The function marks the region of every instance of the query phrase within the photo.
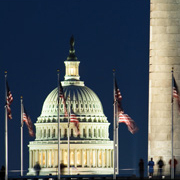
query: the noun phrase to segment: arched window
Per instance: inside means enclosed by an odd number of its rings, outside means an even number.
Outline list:
[[[48,129],[48,137],[50,137],[50,129]]]
[[[102,152],[100,150],[98,159],[99,163],[98,161],[99,166],[102,166]]]
[[[73,137],[73,129],[71,129],[71,137]]]
[[[46,137],[46,129],[44,129],[44,137]]]
[[[90,166],[93,166],[93,152],[94,151],[90,150]]]
[[[85,129],[83,129],[83,137],[86,137]]]
[[[94,137],[97,137],[96,130],[95,128],[94,131]]]
[[[67,165],[68,159],[67,161],[68,155],[67,151],[64,151],[63,160],[64,158],[64,164]]]
[[[85,150],[83,153],[83,158],[84,162],[82,162],[82,165],[87,166],[87,152]]]
[[[70,153],[70,165],[74,165],[74,152],[72,150]]]
[[[81,154],[78,150],[77,153],[77,166],[79,166],[80,168],[81,164]]]
[[[42,167],[42,160],[41,156],[42,152],[39,152],[39,157],[38,155],[39,159],[38,157],[39,163]]]
[[[39,138],[42,138],[42,129],[40,129],[39,134]]]
[[[65,137],[67,137],[67,129],[65,129],[64,136]]]
[[[92,137],[91,129],[89,129],[89,137]]]
[[[105,138],[105,129],[102,129],[102,137]]]
[[[98,129],[98,137],[101,137],[100,129]]]
[[[103,157],[104,167],[106,164],[106,154],[104,150],[103,152]]]
[[[56,137],[55,136],[55,129],[53,129],[52,138]]]
[[[43,167],[45,167],[46,159],[46,155],[44,151],[42,155],[43,157]]]

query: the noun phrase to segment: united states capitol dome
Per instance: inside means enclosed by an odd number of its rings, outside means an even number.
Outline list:
[[[69,105],[69,100],[72,111],[76,114],[80,121],[89,122],[108,122],[106,116],[104,115],[103,108],[101,102],[95,92],[86,86],[85,86],[83,81],[80,81],[79,70],[79,65],[80,61],[78,61],[76,55],[75,57],[74,43],[75,42],[71,43],[71,47],[68,58],[65,62],[66,70],[65,80],[62,83],[63,88],[67,106]],[[58,88],[55,88],[47,97],[44,102],[41,114],[37,122],[56,122],[57,120],[57,115],[58,107],[57,103],[58,95]],[[60,102],[60,119],[64,121],[64,107],[62,102]]]
[[[70,86],[65,86],[63,87],[65,96],[66,99],[70,98],[71,106],[73,110],[77,115],[96,116],[104,117],[104,115],[102,105],[97,95],[89,88],[85,86],[69,85]],[[55,88],[47,97],[43,105],[41,116],[48,116],[53,117],[57,116],[57,102],[58,92],[58,88]],[[61,102],[60,108],[60,112],[63,116],[63,105]]]
[[[64,81],[61,81],[64,96],[66,101],[62,102],[62,98],[58,98],[58,90],[60,84],[53,90],[50,93],[45,100],[42,109],[41,114],[37,119],[35,124],[36,132],[36,139],[28,144],[29,150],[29,175],[34,174],[34,166],[38,161],[41,166],[41,175],[46,175],[50,174],[57,175],[57,170],[58,164],[62,163],[65,165],[64,174],[113,174],[113,156],[114,158],[113,142],[109,138],[109,128],[110,124],[104,114],[102,105],[100,100],[93,90],[85,86],[84,82],[80,80],[79,71],[79,66],[80,62],[75,55],[74,44],[74,38],[71,36],[69,55],[65,61],[65,72]],[[65,116],[65,106],[70,116]],[[71,121],[72,113],[75,120],[75,122]],[[58,105],[58,99],[61,99],[60,103]],[[58,74],[58,81],[59,79],[59,72]]]

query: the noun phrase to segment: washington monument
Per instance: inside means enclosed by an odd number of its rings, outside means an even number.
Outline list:
[[[172,68],[174,68],[173,72],[178,86],[180,87],[180,0],[150,0],[150,39],[149,80],[149,109],[148,142],[148,158],[149,160],[152,156],[156,164],[159,159],[161,155],[165,163],[165,174],[170,174],[170,170],[169,161],[172,156],[172,151],[173,149],[173,154],[178,161],[179,162],[176,168],[176,171],[179,175],[180,171],[180,115],[178,111],[177,101],[175,99],[172,105]],[[172,131],[172,116],[173,118],[173,124],[174,130]],[[173,147],[172,144],[172,133],[173,131]]]

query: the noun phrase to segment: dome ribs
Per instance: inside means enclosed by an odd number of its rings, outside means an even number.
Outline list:
[[[69,95],[70,99],[70,102],[72,109],[74,112],[78,117],[80,121],[87,122],[98,122],[102,123],[104,122],[108,122],[106,117],[103,112],[103,108],[101,103],[97,95],[89,88],[86,86],[71,85],[67,86],[64,86],[65,99],[66,97],[66,100]],[[57,98],[58,90],[56,87],[47,97],[44,102],[41,114],[40,117],[44,120],[39,120],[36,122],[47,122],[44,118],[48,116],[50,118],[48,121],[49,122],[53,122],[55,118],[57,123]],[[64,111],[63,104],[61,101],[60,106],[60,111],[61,121],[66,122],[68,118],[64,118]],[[54,117],[52,118],[51,119],[50,117]],[[68,104],[68,102],[65,103]]]

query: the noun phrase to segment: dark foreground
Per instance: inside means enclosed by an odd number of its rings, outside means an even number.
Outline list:
[[[109,180],[113,179],[113,175],[61,175],[60,179],[63,180]],[[8,179],[11,180],[17,180],[15,179],[20,180],[56,180],[58,179],[57,176],[22,176],[24,177],[18,176],[9,176]],[[116,179],[139,179],[141,178],[134,176],[136,175],[128,175],[130,176],[126,175],[128,176],[116,176]],[[143,179],[171,179],[171,178],[167,176],[167,177],[160,178],[158,177],[148,178],[150,177],[146,177]],[[176,177],[175,179],[179,179],[180,180],[180,177]]]

